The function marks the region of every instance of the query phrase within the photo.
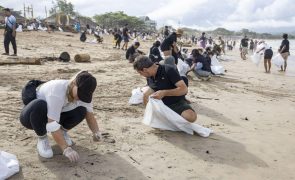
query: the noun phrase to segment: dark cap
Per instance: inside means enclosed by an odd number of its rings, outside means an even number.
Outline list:
[[[96,88],[97,85],[96,78],[91,75],[91,74],[86,71],[82,71],[82,72],[78,74],[76,78],[76,82],[78,89],[78,96],[80,100],[86,103],[90,103],[92,101],[92,97],[93,93]]]
[[[10,9],[8,8],[4,8],[3,11],[11,12],[10,11]]]

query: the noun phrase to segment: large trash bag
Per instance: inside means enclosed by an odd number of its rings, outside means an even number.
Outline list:
[[[212,72],[216,75],[223,74],[225,73],[225,69],[224,68],[221,64],[216,57],[217,56],[213,56],[211,59],[211,68]]]
[[[273,56],[271,60],[272,64],[276,65],[279,69],[283,64],[284,66],[284,60],[282,56],[280,56],[282,55],[278,53],[277,55]]]
[[[193,135],[194,131],[198,134],[203,137],[207,137],[214,131],[210,130],[212,129],[206,128],[195,123],[191,123],[186,120],[181,116],[172,110],[163,103],[162,100],[158,100],[150,97],[145,111],[143,123],[154,128],[158,128],[163,130],[178,131],[183,131],[189,134]]]
[[[261,61],[262,55],[258,53],[254,53],[251,57],[252,62],[257,66],[259,65],[260,61]]]
[[[189,65],[184,62],[180,59],[178,59],[177,69],[178,69],[180,76],[186,76],[187,71],[190,69]]]

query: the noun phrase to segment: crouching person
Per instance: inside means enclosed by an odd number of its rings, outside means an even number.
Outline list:
[[[23,109],[20,115],[20,122],[26,128],[34,130],[38,137],[37,148],[40,157],[49,158],[53,157],[53,152],[47,136],[47,132],[51,133],[54,139],[61,149],[64,155],[72,162],[76,162],[79,158],[78,153],[72,148],[73,142],[68,135],[67,132],[76,126],[86,118],[87,123],[93,134],[93,140],[101,140],[101,135],[93,111],[92,96],[97,84],[95,77],[86,71],[82,71],[76,75],[70,80],[51,80],[39,86],[36,91],[36,98],[28,103]]]
[[[140,43],[139,42],[135,42],[132,46],[130,46],[126,52],[126,59],[129,60],[130,63],[133,63],[136,57],[138,57],[140,55],[144,55],[144,53],[142,51],[138,50],[138,49],[140,45]]]
[[[149,88],[144,94],[144,104],[147,105],[150,96],[153,98],[162,100],[164,104],[190,122],[196,122],[197,116],[195,112],[185,99],[185,95],[188,93],[188,89],[185,83],[177,71],[173,66],[169,65],[165,65],[157,64],[153,63],[149,57],[145,56],[140,56],[135,59],[134,65],[134,69],[141,75],[147,78]]]

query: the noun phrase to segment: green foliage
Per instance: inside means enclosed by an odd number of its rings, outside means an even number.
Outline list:
[[[145,23],[138,18],[133,16],[129,16],[123,12],[121,11],[117,11],[119,12],[109,12],[104,14],[98,15],[96,15],[93,17],[98,24],[103,27],[108,29],[111,28],[119,28],[125,25],[126,24],[128,24],[129,29],[144,30],[146,29]]]
[[[53,9],[52,7],[49,11],[50,15],[57,13],[63,13],[67,15],[74,16],[77,14],[74,11],[74,6],[70,1],[68,4],[67,0],[56,0],[54,4]]]

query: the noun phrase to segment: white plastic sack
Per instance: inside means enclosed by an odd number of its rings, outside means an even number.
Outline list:
[[[60,27],[58,27],[58,28],[60,32],[64,32],[62,28]]]
[[[216,57],[216,55],[212,57],[211,60],[211,69],[213,73],[217,75],[219,74],[223,74],[225,73],[225,69],[224,68],[221,64]]]
[[[184,62],[180,59],[178,59],[177,69],[178,69],[180,76],[186,76],[187,71],[190,69],[189,65]]]
[[[221,65],[216,56],[215,54],[211,59],[211,65],[214,66],[221,66]]]
[[[143,103],[143,100],[144,94],[149,88],[147,85],[146,87],[134,89],[132,91],[132,95],[129,100],[129,104],[133,105],[137,105]]]
[[[27,29],[27,30],[31,31],[32,30],[35,28],[31,25],[30,27],[28,24]]]
[[[199,135],[203,137],[207,137],[213,132],[211,129],[203,127],[197,124],[189,122],[168,107],[160,100],[149,98],[149,101],[146,107],[143,123],[154,128],[158,128],[164,130],[179,131],[183,131],[189,134],[193,135],[194,132],[198,133]]]
[[[22,26],[23,25],[19,25],[17,29],[16,28],[16,32],[22,32],[23,31],[22,28],[23,30]]]
[[[0,180],[2,180],[6,179],[15,174],[19,172],[19,163],[15,155],[2,151],[0,151]]]
[[[211,66],[211,68],[212,72],[216,75],[224,74],[225,72],[225,68],[224,70],[223,66]]]
[[[277,54],[276,56],[272,57],[271,62],[277,66],[279,69],[283,64],[284,66],[284,60],[282,56],[280,55],[282,54]]]
[[[262,55],[258,53],[254,53],[251,57],[252,62],[255,64],[257,65],[255,66],[258,66],[260,62],[262,56],[260,56]]]
[[[140,104],[143,103],[143,97],[144,95],[140,88],[136,88],[138,89],[133,89],[132,91],[132,95],[129,100],[129,104],[134,105]]]

